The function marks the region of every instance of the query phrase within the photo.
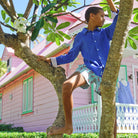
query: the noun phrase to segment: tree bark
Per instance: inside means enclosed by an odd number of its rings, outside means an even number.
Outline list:
[[[61,67],[55,68],[51,66],[47,63],[43,61],[38,61],[38,56],[33,53],[32,52],[29,47],[29,43],[30,37],[28,34],[18,33],[17,35],[3,34],[3,32],[1,28],[0,29],[1,34],[2,36],[0,38],[0,42],[6,46],[9,47],[13,48],[16,56],[22,59],[32,68],[37,72],[39,73],[50,81],[54,87],[58,97],[59,105],[57,116],[53,124],[52,123],[52,127],[63,127],[65,122],[64,115],[63,105],[62,98],[62,85],[63,83],[66,79],[65,70],[62,68]],[[57,135],[53,136],[48,136],[48,138],[60,138],[63,136],[61,135]],[[49,130],[48,128],[47,133]]]
[[[102,102],[102,114],[101,121],[100,134],[100,138],[112,138],[114,137],[114,133],[115,115],[115,109],[116,111],[115,104],[115,97],[116,83],[119,71],[122,58],[126,37],[128,30],[128,28],[131,17],[133,5],[133,0],[120,0],[120,8],[118,20],[114,34],[110,49],[109,54],[106,65],[102,80],[100,88],[101,88]]]

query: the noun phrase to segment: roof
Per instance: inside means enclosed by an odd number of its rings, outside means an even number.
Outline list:
[[[14,50],[13,49],[9,47],[5,47],[2,55],[2,60],[5,61],[9,58],[9,56],[15,55],[14,54]]]

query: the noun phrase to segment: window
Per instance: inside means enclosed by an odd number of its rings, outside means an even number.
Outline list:
[[[127,66],[125,65],[121,65],[120,68],[118,77],[118,81],[125,80],[127,81]]]
[[[0,121],[2,118],[2,94],[0,94]]]
[[[29,77],[29,78],[23,81],[23,109],[22,107],[23,114],[25,114],[31,112],[32,112],[33,106],[33,77]]]
[[[7,61],[7,73],[11,72],[11,59],[10,57]]]

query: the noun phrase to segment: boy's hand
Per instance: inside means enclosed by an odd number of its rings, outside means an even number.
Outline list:
[[[116,12],[117,14],[117,10],[112,0],[107,0],[108,4],[109,5],[112,12]]]
[[[49,58],[45,58],[47,57],[41,56],[39,54],[38,59],[38,61],[41,61],[39,60],[44,61],[50,64],[51,66],[51,59]]]

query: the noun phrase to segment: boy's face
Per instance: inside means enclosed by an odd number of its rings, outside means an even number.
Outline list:
[[[104,18],[105,15],[103,10],[99,10],[99,12],[95,15],[96,14],[89,15],[93,18],[91,18],[93,23],[94,23],[96,27],[102,27],[104,23],[105,19]]]

